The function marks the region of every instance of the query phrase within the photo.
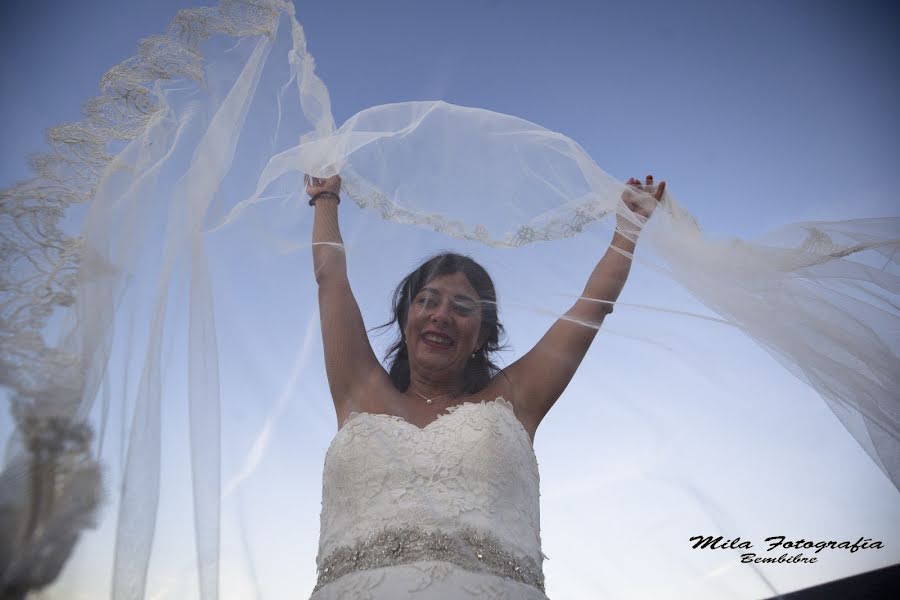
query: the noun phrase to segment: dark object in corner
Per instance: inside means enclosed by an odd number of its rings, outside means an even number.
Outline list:
[[[900,598],[900,564],[880,569],[845,578],[786,594],[772,597],[767,600],[827,600],[836,599],[845,600],[849,599],[858,600],[883,600]]]

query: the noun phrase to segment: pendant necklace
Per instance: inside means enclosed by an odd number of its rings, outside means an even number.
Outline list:
[[[435,400],[448,395],[452,394],[452,392],[450,392],[431,398],[429,398],[420,393],[416,391],[414,391],[414,393],[426,401],[426,404],[429,405],[433,404],[433,400]]]

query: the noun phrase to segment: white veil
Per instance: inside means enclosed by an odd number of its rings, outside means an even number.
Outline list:
[[[641,593],[758,597],[786,589],[780,572],[686,549],[691,534],[762,539],[800,521],[790,535],[879,538],[889,532],[858,531],[858,524],[815,530],[823,515],[798,513],[811,492],[835,484],[797,466],[850,457],[861,447],[895,487],[900,487],[900,371],[898,363],[900,218],[790,224],[756,241],[711,239],[671,194],[648,223],[639,222],[620,202],[623,184],[603,171],[575,141],[517,117],[435,101],[388,104],[365,109],[338,126],[292,5],[278,0],[224,1],[218,7],[181,11],[166,34],[141,41],[139,54],[110,69],[81,121],[49,131],[50,152],[34,160],[35,177],[2,191],[3,272],[0,366],[11,415],[0,497],[0,576],[10,594],[45,588],[53,598],[112,593],[112,597],[280,597],[305,593],[312,585],[322,458],[336,427],[323,365],[309,238],[312,213],[302,192],[302,173],[344,178],[341,222],[354,290],[368,327],[387,321],[388,294],[401,277],[437,249],[471,253],[493,275],[513,352],[499,362],[512,363],[574,301],[608,241],[616,212],[642,230],[629,290],[603,327],[581,370],[543,427],[567,432],[565,446],[535,444],[542,471],[542,504],[564,509],[542,513],[549,596],[573,597],[579,588],[622,593],[611,581],[614,570],[639,581],[643,568],[660,573],[658,581],[641,581]],[[812,419],[833,433],[818,449],[800,438],[793,457],[768,455],[769,436],[794,435],[793,419]],[[747,501],[761,491],[794,508],[774,514],[764,501]],[[595,554],[554,552],[575,535]],[[811,404],[822,398],[853,438]],[[828,566],[832,574],[861,570],[841,557]],[[371,336],[379,356],[392,340]],[[864,564],[896,561],[896,550]],[[674,556],[680,565],[656,571]],[[645,314],[665,315],[650,326]],[[897,508],[878,503],[882,515]]]

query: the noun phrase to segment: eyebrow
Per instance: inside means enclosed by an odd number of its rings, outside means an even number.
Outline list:
[[[452,297],[455,300],[462,300],[467,301],[473,304],[476,304],[476,301],[472,298],[466,295],[458,294]],[[420,293],[426,292],[435,294],[439,296],[442,295],[440,291],[434,288],[430,287],[423,287],[420,291]]]

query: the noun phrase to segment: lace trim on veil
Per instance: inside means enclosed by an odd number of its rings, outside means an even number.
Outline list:
[[[290,16],[292,44],[289,60],[305,115],[314,129],[303,141],[333,141],[353,127],[335,131],[327,88],[319,81],[292,3],[281,0],[222,0],[218,7],[180,10],[165,34],[142,40],[137,55],[111,68],[101,80],[101,94],[85,103],[83,120],[48,130],[50,152],[30,160],[35,177],[0,192],[0,259],[0,384],[9,390],[15,428],[0,484],[0,501],[22,509],[11,516],[11,555],[26,558],[0,566],[5,583],[28,591],[45,585],[57,576],[81,530],[91,525],[102,498],[101,470],[91,445],[94,433],[86,421],[98,399],[105,414],[113,393],[101,389],[109,362],[117,305],[129,281],[113,255],[106,220],[96,224],[94,241],[67,233],[67,214],[80,203],[112,214],[115,207],[92,204],[111,178],[123,173],[134,176],[129,193],[156,167],[130,161],[123,150],[136,142],[152,147],[154,127],[170,117],[161,88],[175,80],[202,89],[206,84],[201,43],[213,37],[273,39],[281,16]],[[807,235],[800,243],[783,247],[734,243],[700,246],[698,223],[673,201],[666,200],[668,225],[680,235],[662,240],[659,255],[682,261],[663,271],[751,337],[819,393],[894,483],[900,486],[900,419],[897,408],[898,377],[896,343],[880,332],[896,330],[898,277],[886,270],[900,265],[898,220],[800,224],[794,229]],[[114,572],[114,597],[137,596],[144,592],[159,496],[159,389],[148,384],[128,451],[130,459],[122,492]],[[613,210],[592,195],[574,194],[562,208],[547,210],[497,235],[482,224],[471,225],[445,215],[403,207],[348,163],[343,171],[347,193],[356,203],[391,221],[417,225],[460,239],[506,248],[575,235]],[[206,510],[196,511],[201,597],[212,598],[218,594],[219,507],[218,446],[211,445],[201,457],[191,456],[196,490],[212,490]],[[570,152],[591,175],[611,181],[572,140],[534,126],[548,136],[554,148]],[[228,213],[225,223],[261,197],[268,184],[298,165],[267,168],[260,177],[257,194]],[[74,315],[74,328],[62,332],[55,344],[43,338],[49,323],[60,313]],[[881,254],[881,269],[841,259],[867,249]],[[426,105],[439,113],[450,106],[440,102]],[[320,168],[336,170],[342,156]],[[440,422],[463,405],[456,405],[435,420]],[[159,360],[146,369],[159,375]],[[156,462],[140,463],[156,451]],[[351,413],[346,423],[367,413]],[[847,287],[826,287],[835,280]]]

